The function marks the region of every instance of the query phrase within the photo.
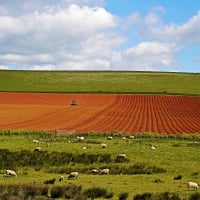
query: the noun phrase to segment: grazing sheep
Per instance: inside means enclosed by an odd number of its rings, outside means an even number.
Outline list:
[[[96,169],[92,169],[92,174],[98,174],[98,170]]]
[[[105,169],[100,170],[100,175],[107,174],[111,173],[110,172],[110,169],[105,168]]]
[[[60,182],[64,180],[64,176],[61,175],[59,178],[59,180]]]
[[[108,136],[107,139],[108,140],[112,140],[114,138],[112,136]]]
[[[34,151],[39,152],[43,149],[40,147],[36,147],[34,150]]]
[[[126,154],[118,154],[116,159],[121,161],[125,161],[127,158]]]
[[[103,148],[107,148],[107,145],[105,143],[101,143],[103,144],[100,144],[100,148],[103,149]]]
[[[71,179],[77,179],[79,174],[78,172],[71,172],[68,176],[68,180]]]
[[[84,136],[77,136],[77,140],[80,142],[84,141]]]
[[[189,182],[187,183],[188,189],[189,191],[190,188],[194,188],[194,190],[198,190],[198,184],[195,182]]]
[[[39,140],[33,139],[33,141],[31,142],[38,144],[39,144]]]
[[[115,160],[115,162],[126,162],[127,161],[127,157],[126,154],[118,154]]]
[[[12,177],[17,177],[17,173],[13,170],[6,170],[6,174],[5,172],[4,177],[9,177],[14,176]]]
[[[152,144],[150,147],[151,150],[155,150],[156,149]]]
[[[130,135],[129,138],[130,139],[134,139],[135,138],[134,135]]]

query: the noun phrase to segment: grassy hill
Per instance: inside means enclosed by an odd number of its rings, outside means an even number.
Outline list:
[[[200,73],[177,73],[155,72],[143,72],[121,71],[18,71],[0,70],[0,91],[32,92],[52,92],[75,93],[144,93],[174,94],[200,95]]]

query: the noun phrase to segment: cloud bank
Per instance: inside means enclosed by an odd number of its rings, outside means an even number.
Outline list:
[[[0,69],[20,69],[43,70],[149,70],[159,70],[170,71],[179,70],[179,65],[176,60],[177,53],[188,43],[200,43],[200,29],[198,23],[200,20],[200,12],[181,25],[171,24],[164,24],[160,16],[160,12],[164,12],[163,7],[158,7],[151,10],[146,16],[142,16],[138,13],[133,13],[125,18],[121,18],[112,14],[103,7],[105,2],[102,0],[97,1],[85,0],[64,0],[56,1],[56,5],[53,0],[40,1],[38,0],[30,1],[20,0],[21,4],[3,0],[0,4]],[[128,45],[130,40],[135,40],[134,44]],[[126,44],[126,48],[121,47]]]

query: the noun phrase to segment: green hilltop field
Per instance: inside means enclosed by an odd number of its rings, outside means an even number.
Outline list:
[[[70,93],[141,93],[170,94],[199,95],[200,95],[200,73],[186,73],[152,72],[119,71],[27,71],[5,70],[0,70],[0,91],[13,92],[47,92]]]

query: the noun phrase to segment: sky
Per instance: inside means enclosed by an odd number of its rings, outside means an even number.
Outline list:
[[[200,0],[195,0],[191,1],[187,0],[0,0],[0,69],[21,70],[114,70],[147,71],[183,72],[200,73]]]

